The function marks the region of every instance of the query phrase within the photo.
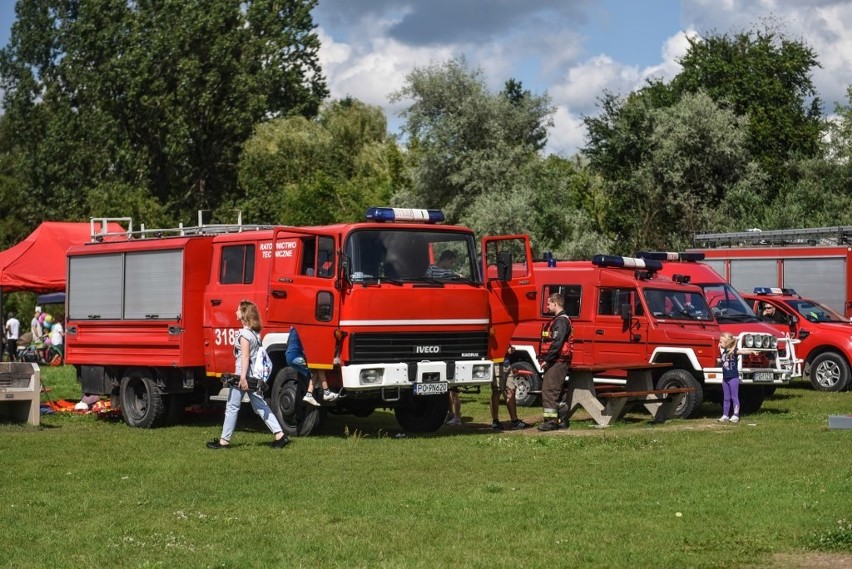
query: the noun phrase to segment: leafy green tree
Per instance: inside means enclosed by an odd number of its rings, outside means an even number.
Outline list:
[[[617,176],[611,176],[607,170],[599,170],[605,181],[603,189],[607,211],[603,221],[604,230],[613,237],[618,252],[630,254],[641,248],[671,248],[688,244],[693,232],[701,231],[736,212],[740,204],[729,204],[731,190],[745,188],[754,195],[759,195],[762,185],[761,171],[752,162],[747,149],[747,122],[729,110],[719,108],[705,93],[685,94],[671,107],[658,107],[648,102],[642,90],[628,98],[626,103],[604,116],[591,120],[599,133],[605,129],[616,135],[602,136],[602,140],[623,155],[633,155],[636,159],[623,159]],[[590,155],[603,163],[612,160],[612,153],[597,147]]]
[[[749,118],[748,149],[771,178],[767,188],[770,199],[795,179],[796,169],[788,167],[791,160],[819,157],[822,130],[821,105],[811,78],[811,71],[819,65],[815,51],[803,41],[790,39],[769,29],[738,33],[734,35],[716,35],[688,38],[689,47],[681,62],[682,70],[670,84],[675,93],[706,92],[718,104],[731,109],[738,116]]]
[[[0,53],[0,85],[5,91],[3,106],[9,121],[9,138],[21,156],[20,174],[31,202],[18,208],[28,225],[44,218],[83,218],[93,215],[133,215],[150,224],[167,216],[177,220],[193,219],[196,209],[213,209],[236,198],[237,161],[244,142],[251,136],[253,125],[263,119],[291,115],[314,116],[328,91],[318,63],[319,42],[310,13],[317,0],[18,0],[10,41]]]
[[[390,195],[402,182],[402,159],[395,142],[388,136],[386,120],[381,109],[349,98],[324,105],[315,121],[300,117],[286,117],[259,124],[251,139],[246,143],[240,161],[239,184],[247,197],[227,206],[242,210],[247,217],[262,223],[284,223],[294,225],[310,225],[362,220],[367,207],[390,203]]]

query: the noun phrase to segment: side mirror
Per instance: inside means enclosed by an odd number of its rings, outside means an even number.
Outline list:
[[[351,284],[351,262],[350,258],[346,255],[341,255],[340,259],[341,273],[342,278],[347,282]]]
[[[509,282],[512,278],[512,265],[513,265],[511,252],[507,251],[501,251],[497,253],[496,265],[497,271],[497,280],[504,282]]]
[[[628,323],[631,319],[631,308],[629,304],[625,303],[626,304],[621,304],[620,309],[620,315],[622,320]]]

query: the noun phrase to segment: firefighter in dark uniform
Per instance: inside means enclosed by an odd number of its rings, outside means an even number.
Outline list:
[[[547,305],[550,313],[554,314],[554,318],[543,327],[539,358],[544,372],[542,387],[543,415],[543,422],[537,427],[541,431],[551,431],[559,428],[558,415],[558,401],[564,380],[567,376],[572,354],[571,331],[571,324],[569,318],[564,310],[564,297],[557,292],[549,296]]]

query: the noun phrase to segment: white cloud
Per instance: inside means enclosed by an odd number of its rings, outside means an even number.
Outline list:
[[[581,117],[571,113],[563,107],[558,107],[554,116],[554,125],[548,133],[548,142],[546,151],[551,153],[558,154],[568,157],[576,153],[576,150],[583,146],[585,142],[586,130]]]

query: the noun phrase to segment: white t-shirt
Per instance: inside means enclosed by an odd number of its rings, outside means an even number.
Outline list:
[[[61,323],[57,322],[53,324],[50,332],[50,336],[51,344],[55,346],[62,345],[63,343],[63,335],[64,331]]]
[[[6,328],[6,339],[13,339],[17,340],[19,338],[20,330],[20,322],[16,318],[12,317],[7,320],[5,324]]]

